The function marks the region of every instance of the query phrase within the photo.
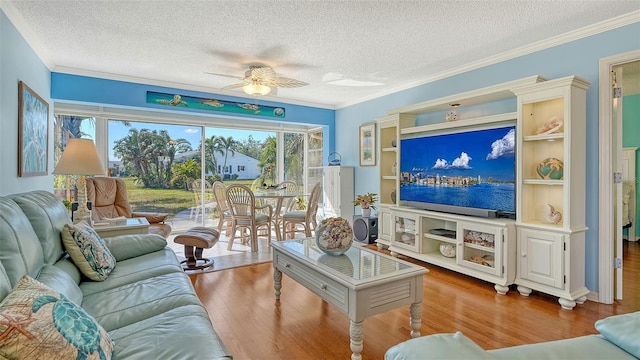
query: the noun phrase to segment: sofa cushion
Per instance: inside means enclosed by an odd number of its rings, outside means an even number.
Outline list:
[[[12,288],[16,285],[24,275],[29,275],[32,277],[36,277],[44,263],[43,250],[39,240],[28,219],[17,204],[12,200],[3,196],[0,200],[0,261],[3,265]]]
[[[125,235],[103,239],[110,251],[118,262],[164,249],[167,245],[166,239],[164,237],[152,234],[139,234],[135,235]]]
[[[524,360],[537,359],[554,360],[585,359],[602,360],[606,359],[625,360],[637,359],[599,335],[587,335],[574,338],[531,344],[510,347],[492,350],[487,351],[498,360]]]
[[[139,360],[156,359],[170,360],[189,359],[232,359],[231,355],[226,350],[221,340],[215,332],[205,309],[200,305],[187,305],[174,308],[158,315],[109,332],[115,343],[113,359]]]
[[[385,360],[414,360],[435,359],[461,360],[465,359],[496,359],[470,339],[466,337],[463,333],[459,331],[453,334],[447,333],[430,335],[416,338],[405,341],[390,348],[385,355]]]
[[[52,265],[44,265],[37,277],[37,280],[54,290],[65,296],[76,304],[81,306],[82,302],[83,296],[81,291],[77,284],[67,272],[60,268]]]
[[[79,286],[85,297],[97,293],[129,284],[149,278],[175,272],[183,272],[175,254],[170,248],[165,249],[130,259],[118,262],[116,267],[105,281],[101,282],[87,281],[80,282]]]
[[[11,287],[5,270],[4,267],[0,261],[0,299],[2,299],[7,295],[8,295],[11,290]]]
[[[640,358],[640,339],[638,335],[640,334],[640,312],[634,312],[634,313],[618,315],[599,320],[595,323],[595,327],[606,339],[637,358]]]
[[[70,256],[82,273],[90,279],[96,281],[104,281],[109,275],[116,265],[116,261],[101,237],[85,222],[83,220],[77,224],[66,224],[62,232],[62,240]]]
[[[195,294],[188,276],[182,272],[175,272],[155,277],[151,277],[132,283],[84,297],[82,307],[90,314],[108,331],[131,324],[162,313],[179,306],[188,305],[199,305],[200,301]]]
[[[90,316],[83,309],[67,299],[66,297],[28,276],[24,276],[13,290],[0,304],[0,331],[4,336],[0,337],[0,357],[12,359],[111,359],[113,344],[107,332]]]
[[[71,221],[67,209],[58,197],[50,192],[39,190],[26,193],[12,195],[8,196],[17,203],[29,220],[42,246],[45,264],[53,264],[64,255],[64,249],[61,240],[60,234],[65,224]]]

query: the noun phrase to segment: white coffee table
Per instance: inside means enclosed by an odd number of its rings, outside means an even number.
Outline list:
[[[95,223],[93,228],[100,236],[104,238],[130,234],[148,234],[149,223],[146,218],[130,218],[126,219],[126,224],[120,225],[100,225],[99,221]]]
[[[423,297],[423,274],[427,272],[426,268],[356,245],[352,246],[345,254],[338,256],[327,255],[318,249],[313,238],[308,238],[270,243],[273,249],[274,283],[276,299],[280,299],[282,283],[282,273],[284,273],[347,315],[350,320],[350,345],[352,353],[351,360],[360,360],[363,347],[363,321],[367,317],[409,304],[411,337],[420,337],[421,317],[421,305]]]

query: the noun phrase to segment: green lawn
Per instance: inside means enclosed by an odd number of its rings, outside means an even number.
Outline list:
[[[123,178],[126,184],[129,203],[133,211],[165,212],[172,216],[183,210],[187,209],[195,205],[194,193],[190,190],[180,189],[148,189],[134,183],[135,178]],[[236,181],[227,180],[224,185],[229,185],[233,183],[238,183],[250,186],[253,180],[234,180]]]

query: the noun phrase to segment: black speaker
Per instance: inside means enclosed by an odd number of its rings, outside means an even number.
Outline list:
[[[353,228],[354,237],[356,241],[367,244],[374,244],[378,237],[378,218],[376,217],[363,218],[362,216],[354,216],[353,224],[352,228]]]

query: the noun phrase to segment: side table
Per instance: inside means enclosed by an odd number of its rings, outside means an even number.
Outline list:
[[[148,234],[149,223],[146,218],[140,218],[131,218],[127,219],[127,223],[122,225],[100,225],[100,222],[96,222],[93,228],[102,238],[111,237],[122,235],[135,234]]]

